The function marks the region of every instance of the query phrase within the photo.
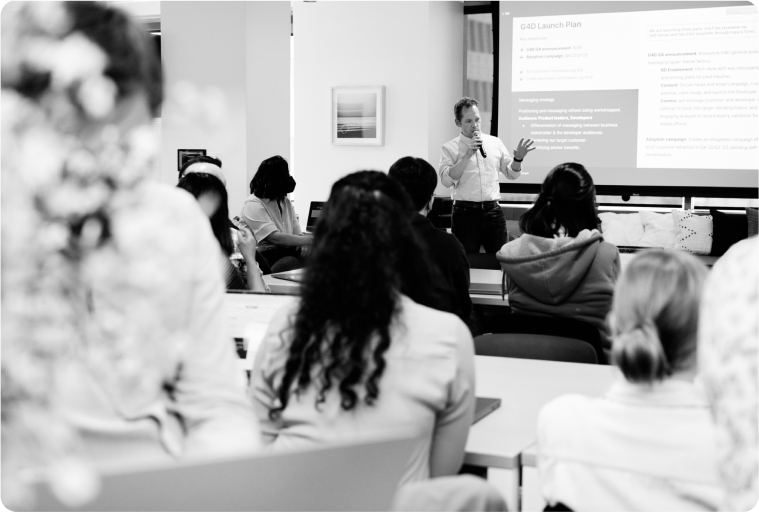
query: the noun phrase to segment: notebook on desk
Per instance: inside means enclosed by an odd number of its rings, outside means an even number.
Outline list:
[[[102,471],[99,494],[91,502],[79,507],[68,507],[58,500],[43,480],[36,481],[34,510],[56,511],[67,510],[195,511],[336,510],[389,510],[397,485],[402,477],[416,441],[410,434],[381,439],[347,442],[311,449],[188,462],[166,463]]]

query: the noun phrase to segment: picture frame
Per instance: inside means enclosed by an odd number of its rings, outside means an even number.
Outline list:
[[[378,146],[384,145],[384,132],[385,86],[345,87],[331,87],[332,97],[332,119],[331,132],[333,145],[344,145],[357,146],[361,145]]]
[[[207,154],[206,149],[178,149],[178,166],[177,171],[180,172],[182,167],[186,161],[195,156],[206,156]]]

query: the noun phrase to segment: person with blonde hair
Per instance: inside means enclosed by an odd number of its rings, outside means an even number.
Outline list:
[[[652,250],[637,255],[626,268],[617,284],[609,320],[612,336],[612,360],[623,376],[601,397],[565,395],[545,405],[538,418],[538,465],[543,496],[551,507],[565,506],[575,510],[715,510],[721,501],[717,476],[715,432],[706,397],[694,378],[696,374],[697,331],[700,299],[708,269],[694,257],[684,252]]]

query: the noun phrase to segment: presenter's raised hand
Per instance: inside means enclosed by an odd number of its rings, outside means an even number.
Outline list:
[[[531,147],[535,142],[531,139],[526,139],[522,138],[518,144],[517,148],[513,150],[513,155],[515,160],[523,160],[528,153],[537,148]]]

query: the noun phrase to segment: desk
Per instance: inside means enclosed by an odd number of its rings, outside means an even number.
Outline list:
[[[576,393],[599,397],[610,387],[618,370],[614,367],[608,366],[483,356],[476,356],[476,392],[478,396],[501,398],[502,403],[500,407],[471,427],[466,447],[465,463],[471,465],[512,470],[516,494],[507,499],[511,510],[519,510],[518,486],[521,454],[536,441],[536,424],[539,411],[549,401],[563,394]]]
[[[470,269],[470,296],[474,304],[482,304],[502,306],[508,306],[508,298],[502,299],[500,294],[501,290],[501,271],[497,270],[477,269]],[[264,281],[274,293],[295,294],[299,293],[300,284],[296,282],[274,278],[270,275],[264,275]]]
[[[522,510],[531,512],[534,511],[541,511],[548,505],[542,496],[540,486],[540,477],[537,470],[537,443],[531,445],[522,453],[521,457],[522,485],[521,490]]]
[[[264,282],[268,285],[272,292],[277,293],[297,295],[300,290],[300,284],[293,281],[278,279],[271,276],[273,275],[264,275],[263,278]]]

